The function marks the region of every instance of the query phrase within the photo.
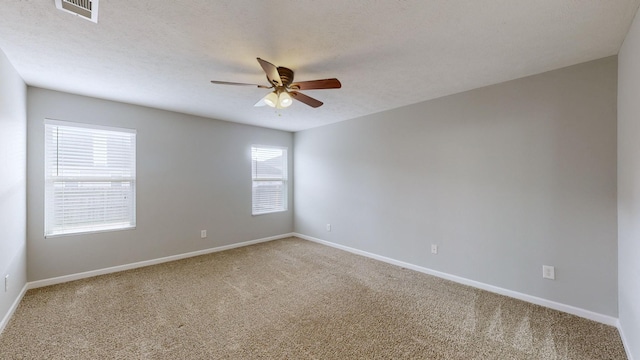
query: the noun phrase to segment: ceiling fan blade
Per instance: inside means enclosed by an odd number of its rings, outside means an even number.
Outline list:
[[[271,85],[282,86],[282,82],[276,66],[267,61],[257,58],[258,61],[266,74],[267,77]]]
[[[325,79],[308,81],[298,82],[291,84],[289,88],[296,90],[303,90],[326,89],[334,89],[341,88],[341,84],[339,80],[335,78],[331,78],[329,79]]]
[[[211,83],[216,84],[227,85],[246,86],[255,86],[259,88],[272,88],[264,85],[261,85],[245,83],[230,82],[222,81],[218,81],[212,80]]]
[[[303,94],[295,91],[288,92],[293,98],[310,106],[314,108],[320,107],[324,103],[320,101]]]

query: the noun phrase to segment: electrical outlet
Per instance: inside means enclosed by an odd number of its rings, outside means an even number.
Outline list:
[[[201,230],[201,237],[202,239],[207,238],[207,230]]]
[[[555,280],[555,270],[554,266],[543,265],[543,278],[553,280]]]
[[[331,232],[331,224],[326,224],[326,230],[327,232]]]
[[[438,245],[436,244],[431,244],[431,253],[433,254],[437,254],[438,252]]]
[[[9,287],[9,276],[8,273],[5,277],[4,286],[4,291],[7,292]]]

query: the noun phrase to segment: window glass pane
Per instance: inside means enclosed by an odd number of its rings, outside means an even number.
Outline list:
[[[256,146],[252,146],[252,177],[253,181],[252,190],[252,214],[256,215],[287,210],[287,149],[278,147]]]
[[[128,228],[135,227],[135,158],[136,132],[128,129],[108,129],[86,125],[56,121],[45,121],[45,235],[54,235],[83,232]]]

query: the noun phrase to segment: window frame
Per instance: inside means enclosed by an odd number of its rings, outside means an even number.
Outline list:
[[[289,170],[289,160],[288,158],[289,154],[288,147],[282,146],[265,145],[257,144],[252,144],[250,149],[251,165],[251,181],[252,191],[251,189],[252,201],[251,212],[252,216],[258,216],[288,211],[289,189],[288,190],[289,182],[288,180],[289,176],[288,172]],[[281,182],[282,192],[281,190],[282,198],[282,206],[274,210],[256,212],[255,196],[256,182]],[[258,149],[273,150],[278,150],[282,151],[282,166],[283,168],[281,177],[259,177],[256,171],[253,171],[257,161],[254,156],[254,151]]]
[[[44,238],[50,238],[73,235],[87,234],[135,229],[137,220],[137,130],[133,129],[51,119],[46,118],[44,122],[44,209]],[[99,176],[83,174],[79,175],[52,175],[49,154],[50,141],[59,146],[59,142],[47,138],[51,130],[47,127],[62,127],[100,131],[114,132],[131,136],[132,142],[131,151],[126,152],[132,163],[130,169],[130,175],[117,177]],[[54,188],[56,182],[66,182],[79,184],[100,183],[118,183],[123,184],[127,183],[130,188],[129,193],[131,197],[129,208],[130,215],[127,220],[119,223],[107,222],[101,225],[97,224],[90,226],[55,226],[56,220],[51,218],[56,206],[55,196],[49,194]],[[95,147],[91,147],[92,154],[95,158]],[[56,164],[60,161],[57,153],[55,157]]]

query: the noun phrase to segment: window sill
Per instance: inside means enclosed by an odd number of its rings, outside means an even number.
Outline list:
[[[287,212],[288,210],[289,209],[285,209],[283,210],[279,210],[264,212],[256,213],[252,213],[252,216],[258,216],[271,214],[278,213]]]
[[[54,238],[66,236],[81,235],[94,234],[99,233],[119,231],[126,230],[135,230],[137,226],[128,226],[126,227],[108,228],[102,229],[82,231],[81,230],[77,231],[72,231],[60,233],[45,234],[44,238]]]

